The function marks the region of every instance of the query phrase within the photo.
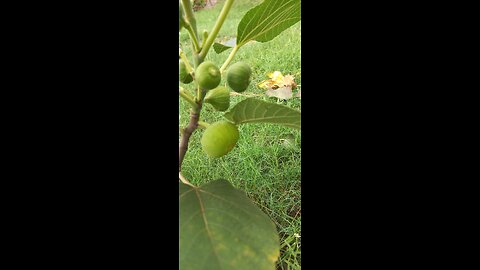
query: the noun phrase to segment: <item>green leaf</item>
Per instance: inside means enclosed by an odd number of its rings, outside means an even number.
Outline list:
[[[271,40],[283,31],[301,20],[300,4],[300,0],[265,0],[263,3],[253,8],[246,13],[240,22],[237,29],[237,46],[239,47],[252,40],[255,40],[261,42],[266,42]]]
[[[234,47],[236,43],[236,38],[234,37],[235,38],[231,38],[220,43],[216,42],[213,45],[213,47],[216,53],[218,54],[224,51]]]
[[[267,102],[253,98],[248,98],[238,103],[228,112],[224,114],[225,118],[237,124],[250,123],[273,123],[299,129],[301,128],[301,112],[286,106]]]
[[[233,47],[223,45],[223,44],[215,42],[213,45],[213,47],[216,53],[218,54],[222,52],[232,48]]]
[[[276,261],[279,255],[279,238],[274,223],[241,191],[234,188],[227,180],[215,180],[201,187],[194,187],[180,183],[179,191],[180,195],[180,242],[179,246],[180,252],[180,262],[179,269],[186,270],[243,270],[247,269],[264,270],[274,270]]]

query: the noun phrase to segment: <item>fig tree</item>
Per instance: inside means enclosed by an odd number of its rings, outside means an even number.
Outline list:
[[[250,83],[251,79],[251,68],[246,63],[242,62],[237,62],[228,68],[226,76],[226,79],[229,87],[233,90],[237,92],[241,92],[245,91]]]
[[[198,66],[195,71],[195,78],[199,86],[207,90],[213,89],[219,85],[221,80],[221,75],[220,71],[216,65],[212,62],[210,61],[206,61],[198,65]]]
[[[202,136],[201,140],[201,144],[204,151],[208,156],[217,158],[223,156],[232,150],[236,144],[239,138],[239,134],[238,130],[236,126],[230,122],[222,120],[214,123],[207,127]]]
[[[179,63],[179,80],[183,83],[187,84],[193,81],[193,77],[187,71],[185,63],[180,58]]]
[[[209,91],[205,96],[204,102],[211,104],[217,111],[225,111],[229,108],[230,102],[230,92],[226,87],[222,86],[219,86]]]

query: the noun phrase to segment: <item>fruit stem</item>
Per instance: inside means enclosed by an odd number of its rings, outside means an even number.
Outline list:
[[[188,73],[193,76],[193,71],[194,71],[188,60],[188,59],[183,51],[179,48],[179,55],[184,63],[185,63],[186,68]]]
[[[203,42],[201,50],[199,54],[199,58],[202,60],[204,59],[213,43],[219,32],[229,12],[234,1],[235,0],[226,0],[226,1],[221,11],[213,28],[208,36],[206,41]],[[182,0],[185,1],[189,1],[187,0]]]
[[[194,101],[194,97],[183,88],[181,87],[179,87],[179,95],[183,98],[194,108],[198,108],[198,104]]]
[[[236,44],[233,48],[233,49],[228,57],[220,69],[220,72],[223,74],[224,71],[229,64],[233,59],[235,55],[239,48]]]
[[[196,100],[197,104],[198,104],[202,103],[207,91],[205,89],[201,89],[200,86],[198,86],[197,91],[197,96]]]
[[[202,121],[198,121],[198,127],[201,128],[206,128],[204,129],[208,128],[209,125],[210,127],[210,124],[206,122]]]

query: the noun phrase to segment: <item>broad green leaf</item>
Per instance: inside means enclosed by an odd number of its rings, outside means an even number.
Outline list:
[[[283,31],[301,20],[300,4],[300,0],[265,0],[263,3],[253,8],[246,13],[240,22],[237,29],[237,46],[239,47],[252,40],[255,40],[261,42],[266,42],[271,40]]]
[[[283,105],[266,102],[255,98],[248,98],[238,103],[228,112],[224,114],[225,118],[237,124],[252,123],[273,123],[283,125],[289,127],[300,129],[301,125],[301,112]]]
[[[274,223],[241,191],[234,188],[227,180],[217,180],[200,187],[194,187],[180,183],[179,191],[180,195],[180,228],[179,232],[180,240],[179,244],[180,254],[180,269],[185,270],[244,270],[248,269],[263,270],[274,270],[276,261],[279,255],[279,238]]]
[[[222,52],[232,48],[233,47],[223,45],[223,44],[215,42],[213,45],[214,51],[218,54]]]

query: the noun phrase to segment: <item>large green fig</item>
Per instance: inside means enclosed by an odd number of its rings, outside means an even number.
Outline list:
[[[225,111],[229,108],[230,104],[230,92],[226,87],[222,86],[219,86],[209,91],[205,96],[204,102],[211,104],[217,111]]]
[[[250,83],[251,79],[251,74],[252,72],[250,66],[243,62],[238,62],[230,66],[230,67],[227,71],[226,79],[229,87],[233,90],[237,92],[241,92],[245,91]]]
[[[230,122],[226,121],[219,121],[214,123],[207,127],[202,136],[201,141],[202,147],[204,151],[208,156],[217,158],[223,156],[232,150],[236,144],[239,138],[239,134],[238,130],[236,126]]]
[[[219,85],[221,80],[221,75],[220,71],[216,65],[212,62],[210,61],[206,61],[198,65],[198,66],[195,71],[195,78],[199,86],[207,90],[213,89]]]
[[[187,71],[185,63],[180,58],[179,63],[179,80],[183,83],[187,84],[193,81],[193,77]]]

